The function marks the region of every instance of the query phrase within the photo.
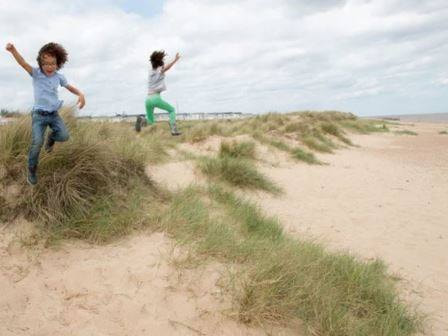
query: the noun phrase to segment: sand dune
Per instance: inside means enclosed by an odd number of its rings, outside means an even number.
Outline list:
[[[78,242],[67,242],[57,248],[27,250],[22,248],[17,240],[17,235],[4,227],[0,235],[0,286],[2,290],[0,301],[0,336],[32,335],[36,336],[69,335],[83,336],[161,335],[261,335],[266,334],[260,329],[248,327],[227,316],[225,312],[230,308],[230,303],[221,292],[218,281],[224,269],[221,265],[208,265],[190,270],[180,270],[173,265],[172,258],[185,251],[177,251],[171,240],[161,233],[137,235],[106,246],[92,246]],[[277,329],[275,335],[292,335]]]
[[[292,164],[283,168],[265,168],[264,172],[285,189],[286,193],[281,197],[262,196],[257,198],[259,205],[269,213],[278,216],[289,232],[321,241],[331,248],[347,250],[364,258],[382,258],[391,270],[404,279],[405,291],[404,295],[429,315],[428,335],[448,335],[448,236],[448,136],[438,134],[444,127],[439,124],[416,124],[400,128],[417,132],[419,136],[401,136],[393,133],[350,137],[360,147],[338,151],[336,155],[321,156],[329,165],[311,168],[304,165]]]
[[[390,266],[390,270],[402,278],[403,296],[429,314],[428,335],[448,335],[448,252],[448,137],[437,133],[444,125],[417,124],[406,128],[418,132],[418,136],[401,136],[393,133],[350,137],[359,147],[338,150],[336,154],[319,156],[329,165],[312,166],[287,160],[283,155],[269,155],[263,147],[264,159],[259,167],[286,191],[281,197],[258,194],[252,196],[267,213],[278,216],[285,227],[292,234],[322,241],[331,249],[347,250],[363,258],[381,258]],[[20,242],[21,235],[29,235],[29,223],[19,221],[0,228],[0,335],[255,335],[265,335],[267,331],[242,325],[226,314],[231,303],[218,284],[224,266],[218,264],[206,265],[193,270],[175,268],[172,257],[186,253],[162,233],[141,233],[106,246],[93,246],[78,242],[66,242],[55,248],[23,247]],[[148,173],[159,183],[174,189],[198,182],[200,178],[190,162],[171,162],[164,166],[147,168]],[[220,142],[214,138],[209,145],[202,144],[202,151],[215,151]],[[274,335],[298,334],[287,330],[273,329],[268,331]]]

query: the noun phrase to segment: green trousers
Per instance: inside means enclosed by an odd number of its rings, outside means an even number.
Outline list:
[[[175,114],[175,110],[173,106],[166,102],[161,98],[160,94],[153,94],[149,96],[148,97],[145,102],[147,120],[149,124],[153,124],[154,122],[154,108],[158,108],[167,111],[169,114],[169,122],[171,126],[174,126],[176,117]]]

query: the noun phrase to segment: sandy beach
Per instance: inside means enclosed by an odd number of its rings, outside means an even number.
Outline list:
[[[305,165],[289,164],[276,168],[264,168],[264,172],[285,189],[286,193],[281,197],[262,196],[256,200],[270,214],[278,216],[288,231],[299,236],[320,241],[330,248],[337,250],[346,250],[363,258],[380,258],[389,266],[389,270],[401,277],[406,297],[428,315],[428,335],[448,335],[448,225],[448,136],[438,133],[445,128],[442,124],[407,124],[399,128],[417,132],[418,136],[400,135],[393,133],[351,137],[352,141],[360,147],[337,151],[335,155],[320,156],[328,165],[311,168]]]
[[[351,140],[359,146],[336,150],[336,154],[318,155],[327,165],[313,166],[288,160],[278,154],[260,164],[261,170],[284,189],[282,196],[272,196],[262,193],[251,196],[267,214],[278,216],[288,233],[320,241],[332,250],[347,250],[363,259],[380,258],[389,266],[389,270],[400,278],[403,298],[428,315],[427,334],[439,336],[448,334],[448,234],[448,135],[439,134],[447,125],[418,123],[399,127],[417,132],[417,136],[395,134],[351,135]],[[190,270],[176,268],[176,256],[179,252],[173,241],[161,233],[140,233],[106,246],[93,246],[79,242],[65,242],[49,249],[22,246],[23,239],[31,230],[26,222],[18,218],[16,223],[0,226],[0,284],[3,294],[0,299],[0,334],[5,336],[20,335],[230,335],[298,335],[292,330],[249,328],[227,314],[231,305],[218,282],[225,268],[218,264],[208,265]],[[159,183],[180,187],[201,180],[189,163],[181,162],[148,169],[148,173]],[[179,176],[180,181],[173,181],[172,176]]]

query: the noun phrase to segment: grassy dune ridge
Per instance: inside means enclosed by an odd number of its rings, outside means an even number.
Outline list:
[[[30,135],[30,121],[28,117],[0,127],[0,220],[6,221],[23,214],[41,229],[43,239],[52,241],[64,238],[84,239],[94,243],[105,243],[138,229],[162,230],[194,252],[198,260],[205,262],[211,259],[235,266],[227,280],[227,288],[233,299],[235,313],[242,322],[259,324],[274,323],[289,325],[298,320],[302,321],[310,335],[411,335],[421,329],[421,316],[399,299],[395,282],[380,260],[365,262],[343,253],[330,253],[318,244],[291,237],[284,232],[278,219],[267,216],[255,205],[240,195],[246,190],[258,190],[281,195],[281,189],[257,170],[261,159],[257,154],[257,144],[267,145],[273,151],[284,151],[293,159],[312,164],[321,164],[314,152],[332,153],[335,149],[350,146],[349,133],[388,132],[387,123],[358,119],[353,115],[341,112],[276,114],[269,114],[241,120],[224,121],[184,122],[180,125],[184,133],[179,137],[171,137],[165,124],[146,127],[137,136],[128,123],[77,122],[68,110],[64,115],[72,137],[67,143],[57,144],[52,154],[42,153],[37,187],[31,188],[25,183],[26,161]],[[219,149],[213,156],[190,155],[208,181],[205,187],[192,186],[175,193],[162,189],[147,177],[145,170],[147,164],[158,164],[181,158],[177,146],[182,142],[195,143],[204,141],[211,136],[223,137]],[[4,190],[14,185],[19,191],[16,198],[6,197]],[[233,139],[241,135],[247,135],[251,140],[237,141]]]

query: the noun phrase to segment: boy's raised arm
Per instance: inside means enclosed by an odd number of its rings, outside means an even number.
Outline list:
[[[13,56],[19,65],[23,67],[31,76],[32,74],[32,68],[24,59],[16,49],[14,45],[12,43],[8,43],[6,46],[6,50],[10,52]]]

